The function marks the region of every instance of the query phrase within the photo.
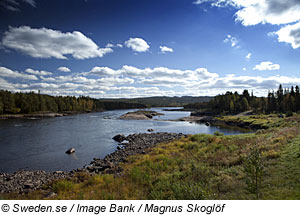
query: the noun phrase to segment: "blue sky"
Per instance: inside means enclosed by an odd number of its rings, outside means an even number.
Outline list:
[[[163,95],[168,96],[181,96],[186,95],[195,96],[214,95],[228,91],[241,91],[245,89],[253,90],[256,95],[266,95],[268,90],[277,88],[280,83],[287,87],[300,84],[300,0],[281,1],[277,0],[63,0],[1,0],[0,8],[0,89],[25,92],[33,91],[55,95],[87,95],[98,98],[142,97]]]

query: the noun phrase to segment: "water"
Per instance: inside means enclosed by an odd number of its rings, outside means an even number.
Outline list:
[[[44,119],[30,119],[0,120],[0,172],[13,172],[21,169],[55,171],[59,170],[68,171],[73,169],[80,168],[89,163],[94,157],[101,158],[117,149],[118,143],[111,138],[120,133],[127,135],[134,133],[145,133],[150,127],[156,132],[172,132],[188,134],[204,133],[213,134],[216,130],[226,134],[239,134],[240,132],[236,130],[223,129],[215,127],[208,127],[202,124],[184,122],[162,121],[189,116],[191,112],[175,111],[163,111],[162,108],[153,108],[152,110],[163,113],[166,115],[154,117],[154,120],[118,120],[120,116],[128,112],[128,110],[119,110],[104,112],[84,114],[56,118]],[[65,154],[65,151],[72,147],[76,149],[76,153],[69,155]]]

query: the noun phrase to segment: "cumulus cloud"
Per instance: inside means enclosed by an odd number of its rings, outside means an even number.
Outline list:
[[[37,75],[45,76],[52,75],[52,73],[50,72],[44,71],[40,70],[42,71],[36,70],[34,70],[30,68],[29,68],[25,70],[25,72],[30,74]]]
[[[66,55],[72,55],[76,59],[85,59],[99,57],[103,57],[104,55],[114,51],[110,48],[100,48],[89,38],[85,36],[85,35],[78,31],[64,33],[60,31],[44,28],[36,29],[26,26],[19,27],[9,27],[9,30],[5,32],[1,42],[2,46],[8,48],[13,49],[24,54],[29,55],[35,58],[48,58],[67,59]]]
[[[36,3],[35,0],[1,0],[0,3],[0,7],[4,8],[11,11],[20,11],[20,3],[24,3],[23,2],[28,4],[33,7],[36,7]]]
[[[266,77],[241,75],[243,76],[232,75],[221,76],[215,73],[210,72],[205,68],[201,68],[190,70],[171,69],[166,67],[144,68],[139,68],[125,65],[117,70],[107,67],[93,67],[90,72],[82,73],[75,73],[64,76],[64,75],[47,77],[41,76],[39,80],[36,76],[17,72],[4,67],[0,67],[0,89],[25,92],[31,91],[54,95],[73,95],[78,96],[83,95],[98,98],[106,98],[111,97],[115,98],[128,97],[163,96],[177,96],[190,95],[194,96],[205,95],[211,95],[211,96],[229,91],[235,91],[242,92],[244,89],[253,90],[256,96],[266,96],[268,91],[277,88],[280,83],[285,87],[289,87],[300,83],[300,77],[291,77],[276,75]],[[31,80],[21,84],[18,78]],[[267,63],[265,68],[272,67],[273,63]],[[93,69],[98,75],[91,73]]]
[[[86,74],[91,74],[101,76],[112,76],[120,74],[119,72],[107,67],[93,67],[91,71],[88,73]]]
[[[128,40],[124,42],[125,46],[131,49],[136,52],[144,52],[148,51],[150,47],[146,41],[141,38],[131,38]]]
[[[160,46],[161,53],[172,52],[174,52],[173,49],[166,46]]]
[[[239,47],[237,46],[238,44],[238,40],[234,37],[230,35],[227,35],[227,36],[224,40],[225,43],[230,43],[232,47]]]
[[[4,77],[13,78],[18,78],[30,80],[38,80],[38,78],[34,75],[30,75],[21,73],[17,71],[14,71],[5,67],[0,67],[0,76]]]
[[[64,72],[70,72],[71,70],[67,67],[60,67],[56,69],[59,71]]]
[[[291,44],[294,49],[299,48],[300,20],[300,1],[298,0],[237,0],[198,0],[193,3],[199,5],[208,2],[213,6],[218,7],[223,7],[230,6],[234,7],[238,10],[235,14],[235,20],[242,23],[242,25],[247,26],[251,26],[259,24],[269,24],[276,25],[291,24],[283,27],[278,31],[274,33],[278,36],[278,42],[285,42]]]
[[[300,47],[300,22],[297,23],[293,25],[288,25],[280,29],[280,30],[274,33],[277,35],[278,35],[278,40],[279,42],[283,42],[291,44],[292,48],[296,49]],[[300,11],[299,12],[300,14]]]
[[[280,65],[278,64],[273,64],[272,62],[268,61],[266,62],[262,62],[254,67],[253,70],[265,71],[266,70],[278,70],[280,69]]]

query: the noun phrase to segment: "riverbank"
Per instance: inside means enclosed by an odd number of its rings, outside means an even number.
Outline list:
[[[89,113],[91,112],[86,112],[70,111],[66,111],[68,112],[56,113],[48,112],[44,113],[40,113],[24,114],[1,114],[0,116],[0,120],[3,119],[31,119],[48,118],[60,117],[67,116],[81,114],[85,113]],[[97,112],[101,112],[103,111],[99,111]]]
[[[22,194],[28,193],[36,190],[41,189],[46,185],[53,181],[61,179],[65,179],[70,180],[80,173],[84,173],[88,175],[103,174],[116,174],[121,173],[123,169],[118,165],[122,162],[126,162],[127,157],[138,154],[145,154],[148,149],[162,142],[168,142],[172,140],[178,139],[186,135],[181,134],[169,133],[145,133],[143,134],[131,134],[124,138],[122,142],[121,141],[116,151],[112,153],[107,155],[102,159],[98,158],[94,158],[89,165],[73,170],[69,172],[58,171],[51,173],[43,171],[27,171],[23,170],[16,172],[12,174],[4,173],[0,173],[0,193],[13,193],[11,192]]]

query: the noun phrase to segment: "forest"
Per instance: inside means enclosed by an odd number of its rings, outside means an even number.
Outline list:
[[[110,110],[121,109],[142,108],[146,108],[146,106],[142,104],[117,101],[102,101],[86,97],[64,96],[53,96],[41,94],[37,94],[33,92],[25,93],[14,93],[7,91],[0,90],[0,114],[16,114],[20,113],[24,114],[31,113],[52,112],[56,113],[65,112],[86,112],[97,111]]]
[[[229,114],[234,114],[250,110],[252,110],[256,113],[267,113],[265,114],[274,113],[286,113],[291,114],[292,112],[296,112],[300,111],[300,95],[298,86],[284,89],[281,84],[277,91],[269,91],[267,97],[257,97],[252,94],[254,93],[249,94],[248,90],[244,90],[242,94],[227,92],[225,94],[214,97],[211,101],[203,103],[198,103],[186,105],[183,107],[186,109],[200,109],[207,110],[212,114],[222,114],[220,113]]]
[[[157,97],[126,99],[94,99],[89,97],[61,96],[53,96],[42,94],[37,94],[33,92],[25,93],[14,93],[7,91],[0,90],[0,114],[7,114],[47,112],[65,112],[69,111],[80,112],[85,112],[109,110],[139,108],[144,108],[154,106],[175,106],[184,105],[185,110],[186,109],[206,110],[204,114],[234,114],[250,110],[252,110],[256,113],[290,113],[300,111],[300,94],[298,86],[292,86],[290,89],[286,88],[284,89],[281,84],[277,90],[278,91],[269,91],[267,97],[257,97],[252,94],[254,93],[249,94],[248,90],[244,90],[242,94],[229,92],[222,95],[218,95],[213,98],[209,97]]]

